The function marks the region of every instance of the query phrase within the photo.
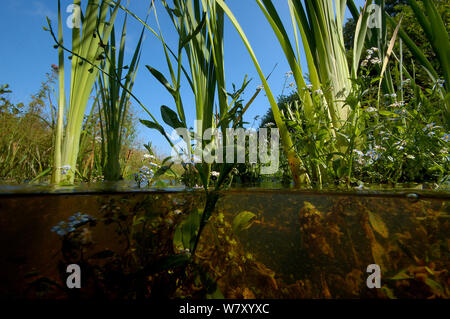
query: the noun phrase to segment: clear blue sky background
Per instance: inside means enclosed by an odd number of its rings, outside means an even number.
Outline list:
[[[57,30],[57,0],[2,0],[2,9],[0,13],[0,27],[2,34],[0,57],[0,84],[9,84],[13,92],[11,96],[14,103],[31,101],[30,96],[38,91],[41,82],[45,80],[45,74],[51,71],[50,65],[58,63],[57,50],[53,49],[54,44],[49,33],[44,31],[42,27],[46,25],[46,15],[51,19],[55,30]],[[228,0],[227,2],[239,21],[251,43],[266,75],[278,64],[269,81],[272,90],[277,97],[282,93],[285,73],[290,70],[274,34],[254,0]],[[172,98],[162,86],[149,73],[144,65],[149,65],[159,70],[168,77],[168,71],[160,42],[147,30],[142,57],[133,92],[159,120],[161,104],[175,107]],[[252,80],[243,97],[247,102],[261,83],[251,60],[234,27],[227,21],[225,28],[225,62],[227,86],[228,90],[232,90],[231,84],[241,85],[246,73]],[[138,138],[142,144],[151,141],[158,151],[169,155],[170,151],[167,143],[158,132],[146,128],[139,123]],[[166,40],[172,48],[176,48],[177,40],[176,33],[162,5],[156,0],[159,20]],[[270,105],[262,91],[243,119],[251,123],[256,115],[263,116]],[[142,24],[129,18],[127,41],[128,60],[137,43]],[[193,97],[186,83],[182,92],[189,125],[194,126],[194,106]],[[292,30],[288,9],[287,0],[274,0],[289,32]],[[144,19],[150,0],[131,0],[130,9]],[[135,111],[139,118],[148,119],[148,115],[134,102]],[[64,10],[73,0],[61,0],[64,20],[71,14]],[[65,27],[64,32],[66,40],[71,38],[70,29]],[[149,25],[156,27],[153,13],[149,19]],[[302,56],[302,66],[307,73],[306,61]],[[357,0],[357,5],[361,6],[364,0]]]

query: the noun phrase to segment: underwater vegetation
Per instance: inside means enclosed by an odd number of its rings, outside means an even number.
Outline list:
[[[255,0],[259,14],[265,18],[290,69],[285,73],[283,90],[278,99],[261,62],[265,57],[257,55],[247,34],[236,17],[231,0],[195,0],[149,1],[145,18],[140,17],[123,1],[101,0],[73,1],[77,10],[69,42],[63,33],[63,10],[58,0],[57,29],[49,18],[44,29],[53,41],[59,60],[28,107],[9,101],[9,85],[0,85],[0,182],[5,183],[47,183],[57,192],[0,193],[1,241],[8,256],[1,267],[0,298],[67,299],[228,298],[232,299],[361,298],[450,298],[449,200],[450,142],[450,44],[448,34],[448,0],[401,1],[366,0],[360,9],[352,0],[286,0],[289,19],[284,19],[275,0]],[[225,31],[235,32],[250,58],[261,83],[247,101],[243,93],[251,89],[251,80],[243,73],[240,85],[229,86],[225,57]],[[157,112],[133,92],[137,72],[143,62],[149,85],[158,84],[169,100]],[[259,125],[269,136],[243,138],[229,132],[242,132],[249,127],[244,118],[259,94],[265,94],[270,108]],[[141,147],[136,138],[138,124],[159,133],[177,154],[186,158],[180,163],[172,156],[158,155],[150,141]],[[156,37],[165,58],[164,67],[158,70],[142,46],[146,36]],[[130,61],[126,61],[127,22],[132,19],[139,22],[139,34]],[[376,264],[382,271],[382,288],[372,289],[367,284],[367,266]],[[67,265],[77,265],[81,271],[81,289],[67,288]],[[112,182],[97,192],[73,193],[64,191],[90,182]],[[264,181],[281,181],[292,190],[263,189]],[[387,193],[371,190],[372,183],[391,187]],[[145,118],[134,117],[132,105],[145,111]],[[265,167],[276,163],[278,170],[264,175]],[[182,185],[183,191],[167,191],[168,185]],[[174,138],[181,138],[187,147],[178,149]],[[407,191],[398,192],[393,186],[407,185]],[[123,25],[118,31],[117,18],[123,15]],[[347,9],[353,21],[344,22]],[[238,188],[253,184],[257,189]],[[194,129],[187,120],[195,118]],[[169,23],[162,24],[163,14]]]
[[[191,248],[198,237],[190,231],[193,224],[199,223],[205,196],[200,192],[118,194],[86,197],[82,195],[55,195],[43,218],[34,213],[32,217],[40,220],[35,231],[45,231],[46,239],[31,247],[25,245],[30,233],[23,239],[23,243],[13,243],[9,249],[11,256],[7,263],[18,264],[17,257],[24,254],[25,263],[11,273],[13,277],[1,294],[13,291],[20,296],[30,298],[105,298],[109,299],[172,298],[237,298],[241,299],[276,298],[448,298],[450,293],[449,254],[449,202],[440,198],[411,199],[404,196],[319,195],[311,193],[257,191],[233,192],[222,195],[198,243],[195,255]],[[24,200],[41,207],[48,199],[37,198],[12,198],[2,205],[2,211],[7,212],[5,219],[17,231],[23,231],[22,218],[12,219],[15,205]],[[82,275],[81,289],[69,289],[65,286],[67,264],[79,264]],[[366,267],[373,263],[379,264],[382,270],[382,289],[368,289]],[[59,222],[61,208],[70,203],[75,204],[72,211],[82,209]]]

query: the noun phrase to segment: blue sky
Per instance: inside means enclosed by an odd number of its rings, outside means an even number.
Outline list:
[[[2,31],[2,48],[0,52],[0,84],[9,84],[13,93],[11,97],[14,102],[29,102],[31,95],[39,90],[40,83],[45,80],[45,73],[50,72],[50,65],[58,63],[57,50],[53,49],[54,44],[49,33],[44,31],[42,27],[46,25],[46,15],[52,20],[53,26],[57,30],[57,0],[3,0],[0,15],[0,27]],[[227,3],[234,13],[247,35],[262,67],[266,75],[278,64],[269,81],[272,91],[277,97],[283,90],[284,77],[289,68],[274,34],[254,0],[228,0]],[[160,120],[160,105],[174,106],[172,98],[162,86],[149,73],[144,65],[150,65],[168,76],[168,71],[160,42],[147,30],[140,64],[133,92],[156,117]],[[261,83],[251,60],[237,33],[228,20],[225,26],[225,63],[227,87],[230,92],[232,83],[239,87],[247,73],[252,80],[243,97],[245,101],[249,100]],[[168,145],[158,132],[150,130],[139,124],[138,129],[138,140],[142,143],[152,142],[159,152],[170,154]],[[175,48],[178,40],[175,31],[162,6],[156,0],[158,15],[165,39],[171,47]],[[262,91],[243,118],[251,124],[256,115],[264,115],[270,105]],[[141,24],[133,19],[129,19],[127,38],[128,51],[130,55],[137,42],[141,28]],[[194,101],[186,83],[182,91],[186,114],[191,127],[194,123]],[[148,7],[149,0],[131,0],[130,9],[140,17],[144,17]],[[287,1],[275,0],[276,5],[286,24],[287,29],[291,30]],[[64,9],[74,1],[61,0],[64,20],[71,14]],[[148,115],[134,102],[136,114],[139,118],[148,119]],[[148,22],[152,27],[156,27],[155,18],[151,15]],[[66,39],[70,38],[70,29],[65,26],[64,33]],[[306,61],[302,56],[302,66],[307,73]],[[363,0],[358,0],[356,5],[362,5]]]

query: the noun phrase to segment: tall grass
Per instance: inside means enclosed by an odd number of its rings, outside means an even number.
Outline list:
[[[57,138],[55,144],[54,168],[52,180],[54,184],[62,181],[61,173],[65,173],[64,182],[74,183],[76,167],[80,144],[80,138],[83,121],[88,102],[94,83],[97,78],[99,66],[103,57],[102,53],[106,44],[99,41],[98,35],[103,39],[109,39],[119,7],[114,7],[108,20],[108,12],[110,7],[107,1],[93,0],[88,0],[85,14],[81,16],[81,28],[74,27],[72,31],[71,66],[71,74],[68,113],[64,115],[67,121],[66,127],[63,127],[65,95],[64,86],[65,71],[64,66],[64,48],[60,0],[58,0],[58,40],[53,32],[51,25],[51,21],[47,18],[49,29],[59,49],[59,102],[57,128]],[[74,6],[81,7],[81,0],[74,0]],[[69,169],[60,169],[64,167]]]
[[[345,53],[342,27],[346,5],[346,1],[334,1],[328,0],[320,1],[306,0],[304,5],[299,1],[288,0],[291,20],[295,41],[292,43],[281,18],[271,0],[256,0],[257,3],[274,32],[290,66],[297,86],[299,99],[304,111],[303,123],[308,124],[321,116],[315,112],[323,109],[317,106],[317,99],[310,95],[300,61],[300,48],[302,44],[306,56],[312,90],[318,95],[324,94],[326,105],[325,111],[329,119],[328,131],[330,136],[336,136],[336,129],[340,128],[348,119],[350,108],[343,102],[352,89],[351,79],[356,76],[367,30],[367,23],[369,16],[367,9],[367,2],[359,16],[354,44],[352,70],[348,64]],[[217,4],[222,7],[239,33],[251,56],[267,94],[274,116],[277,125],[280,131],[285,152],[296,184],[309,183],[311,179],[302,162],[294,150],[292,139],[283,120],[273,94],[263,75],[261,68],[254,52],[243,30],[232,12],[223,0],[216,0]],[[316,171],[321,170],[317,166]]]
[[[116,39],[114,27],[111,33],[109,44],[105,50],[105,59],[101,66],[104,72],[99,74],[98,82],[99,86],[102,107],[100,113],[100,118],[102,145],[102,155],[103,173],[105,180],[112,181],[118,181],[121,177],[120,155],[124,130],[124,126],[130,102],[130,96],[128,92],[132,91],[137,70],[139,63],[144,31],[143,29],[129,65],[125,65],[124,61],[127,29],[127,21],[128,15],[126,15],[123,24],[119,46],[120,47],[116,48]],[[121,86],[117,82],[124,78],[126,82]],[[104,74],[114,75],[112,79]]]
[[[442,85],[437,85],[442,97],[445,101],[445,121],[448,129],[450,126],[450,96],[449,92],[450,88],[450,40],[443,20],[435,6],[431,0],[423,0],[421,7],[416,0],[408,0],[409,4],[413,11],[418,22],[422,28],[439,62],[443,72],[443,79],[439,78],[438,72],[434,69],[432,65],[420,48],[416,45],[402,28],[399,29],[399,36],[417,60],[427,72],[432,82],[439,84],[439,81],[445,80]],[[386,14],[386,18],[391,25],[395,24],[394,20]]]

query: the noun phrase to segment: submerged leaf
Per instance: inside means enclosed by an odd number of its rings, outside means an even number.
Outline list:
[[[236,216],[233,221],[233,231],[236,232],[244,230],[249,228],[253,223],[256,216],[254,213],[247,211],[243,211]]]
[[[404,269],[392,277],[387,278],[387,279],[392,280],[405,280],[412,279],[415,277],[410,276],[407,271],[407,269]]]
[[[176,227],[175,234],[174,233],[173,243],[176,249],[188,252],[191,252],[193,248],[200,225],[201,217],[201,212],[198,210],[193,210],[189,215],[186,220]]]
[[[380,218],[379,214],[368,211],[369,219],[370,224],[375,231],[384,238],[388,238],[389,237],[389,233],[387,228],[381,217]]]
[[[371,249],[373,258],[376,264],[380,266],[383,270],[385,267],[385,251],[383,247],[375,240],[372,242],[371,243]]]

